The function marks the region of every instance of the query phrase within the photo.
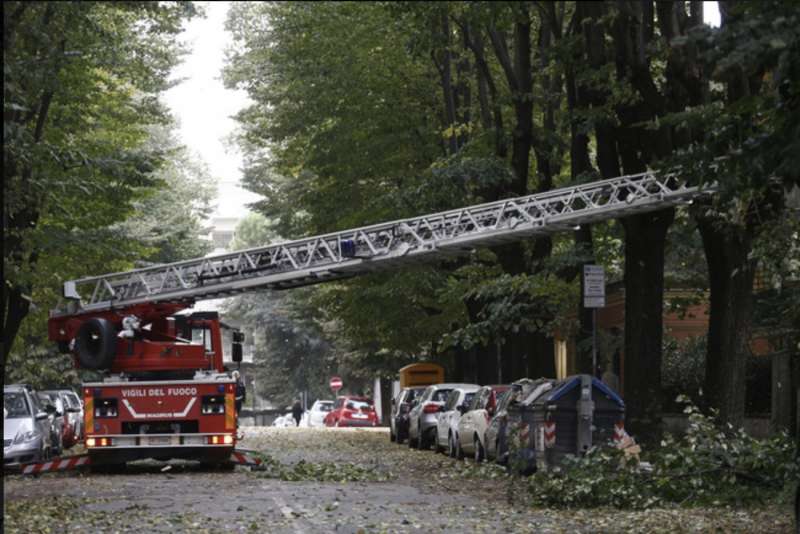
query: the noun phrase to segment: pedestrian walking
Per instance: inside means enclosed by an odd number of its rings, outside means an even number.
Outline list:
[[[296,426],[299,426],[301,418],[303,413],[303,409],[299,399],[296,399],[292,407],[291,412],[292,410],[292,415],[296,423]]]
[[[235,381],[235,407],[237,414],[241,411],[242,405],[246,398],[246,391],[245,386],[238,370],[234,370],[232,374]]]

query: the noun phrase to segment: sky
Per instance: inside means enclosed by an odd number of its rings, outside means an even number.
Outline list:
[[[187,23],[181,39],[191,47],[191,52],[173,74],[173,78],[186,80],[166,92],[163,99],[179,122],[178,135],[191,152],[203,160],[218,183],[217,207],[211,217],[243,217],[247,212],[246,204],[256,201],[261,197],[238,186],[242,175],[242,157],[233,144],[226,141],[237,128],[232,116],[250,102],[244,92],[224,88],[221,78],[225,49],[230,42],[230,35],[223,28],[230,2],[198,2],[206,11],[206,18],[196,18]],[[704,11],[706,22],[713,26],[719,26],[719,14],[717,2],[705,2]]]
[[[163,100],[169,107],[179,123],[178,134],[181,140],[195,156],[200,157],[206,164],[211,174],[218,182],[217,207],[212,217],[242,217],[247,211],[245,205],[261,197],[238,186],[242,175],[242,157],[233,143],[226,140],[236,130],[236,123],[232,117],[236,112],[247,105],[249,101],[244,91],[225,89],[221,79],[221,72],[224,62],[224,52],[230,41],[230,34],[223,29],[230,2],[197,2],[205,8],[206,17],[194,19],[187,24],[181,38],[191,49],[184,62],[176,68],[172,79],[186,78],[183,82],[166,92]]]

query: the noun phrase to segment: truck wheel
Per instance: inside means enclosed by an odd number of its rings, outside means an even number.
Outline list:
[[[480,463],[485,459],[485,454],[482,446],[478,438],[476,436],[474,439],[474,460],[476,463]]]
[[[112,366],[116,348],[116,330],[111,322],[102,318],[92,318],[82,324],[76,337],[76,350],[80,366],[86,369],[108,369]]]

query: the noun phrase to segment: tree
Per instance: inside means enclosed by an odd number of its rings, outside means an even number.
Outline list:
[[[290,404],[299,391],[308,391],[312,397],[321,398],[329,391],[327,381],[336,371],[336,362],[331,344],[325,335],[316,317],[303,306],[305,289],[291,292],[267,290],[238,296],[227,300],[224,307],[226,321],[236,324],[253,336],[256,384],[260,394],[279,405]],[[234,249],[250,248],[275,240],[274,231],[267,219],[257,214],[252,214],[242,219],[235,231],[236,237],[230,246]]]
[[[169,69],[177,62],[179,49],[173,42],[183,20],[195,14],[192,3],[162,3],[136,2],[120,3],[4,2],[4,282],[2,322],[3,329],[2,372],[23,321],[29,313],[40,263],[45,255],[74,240],[90,237],[131,214],[132,202],[157,184],[152,172],[163,161],[159,150],[147,150],[143,143],[148,137],[146,126],[167,120],[155,97],[167,84]]]
[[[188,156],[183,148],[178,146],[169,129],[155,126],[149,129],[151,137],[147,142],[167,149],[164,164],[153,172],[152,179],[161,185],[132,201],[132,212],[125,220],[102,227],[65,232],[57,225],[64,222],[56,218],[43,218],[39,227],[44,234],[61,232],[62,240],[56,244],[50,241],[42,243],[35,273],[37,283],[33,288],[29,313],[20,327],[16,343],[8,357],[9,369],[7,378],[11,381],[28,383],[38,387],[54,387],[69,384],[78,385],[81,378],[94,377],[90,372],[74,370],[70,355],[61,354],[47,338],[47,322],[49,311],[58,305],[63,281],[83,277],[90,273],[112,272],[159,263],[168,263],[201,256],[210,250],[210,243],[201,239],[201,220],[209,214],[214,185],[204,168]]]
[[[800,39],[797,10],[783,3],[721,2],[722,27],[715,32],[695,34],[689,42],[696,46],[709,46],[703,55],[702,72],[706,72],[710,89],[702,105],[672,116],[669,123],[687,124],[704,134],[668,162],[699,182],[717,181],[721,193],[711,201],[696,204],[693,211],[701,234],[709,271],[710,291],[710,309],[705,390],[724,421],[739,425],[744,415],[745,360],[749,351],[755,308],[753,282],[757,269],[780,263],[781,256],[767,257],[757,252],[779,235],[791,235],[792,230],[783,230],[797,214],[786,214],[786,194],[800,182],[798,167],[800,100],[798,84]]]

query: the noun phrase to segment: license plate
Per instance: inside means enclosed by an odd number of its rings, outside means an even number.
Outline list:
[[[364,419],[368,418],[368,415],[364,414],[353,414],[353,417],[359,419]]]
[[[148,438],[148,445],[169,445],[171,442],[171,437],[167,436],[162,437],[161,436],[157,437],[152,437]]]

